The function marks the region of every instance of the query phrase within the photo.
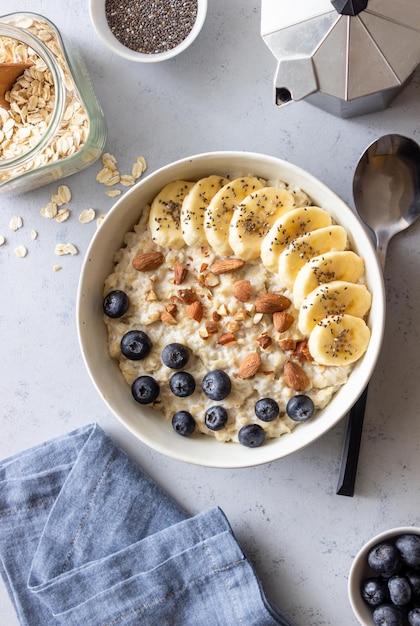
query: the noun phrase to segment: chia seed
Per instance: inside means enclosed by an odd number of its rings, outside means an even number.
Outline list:
[[[197,16],[198,4],[197,0],[105,0],[105,13],[108,24],[113,34],[123,46],[135,51],[146,54],[155,54],[169,51],[184,41],[191,31],[194,25]]]

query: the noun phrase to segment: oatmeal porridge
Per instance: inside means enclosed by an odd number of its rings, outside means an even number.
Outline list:
[[[326,406],[340,386],[346,383],[353,365],[366,351],[371,334],[365,320],[371,304],[371,295],[366,286],[363,259],[350,249],[346,231],[321,207],[315,207],[306,194],[281,182],[269,182],[250,176],[230,179],[211,175],[196,182],[176,180],[165,187],[142,212],[138,223],[125,235],[123,247],[116,253],[114,270],[104,284],[104,319],[107,327],[109,355],[116,360],[135,400],[163,412],[178,434],[205,433],[222,442],[234,441],[251,447],[259,445],[267,438],[275,438],[292,432],[295,426]]]

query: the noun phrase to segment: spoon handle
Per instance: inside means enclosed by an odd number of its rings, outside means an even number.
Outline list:
[[[358,462],[366,403],[368,391],[368,386],[366,386],[362,394],[349,412],[347,430],[343,448],[341,465],[336,494],[343,495],[352,497],[354,493]]]

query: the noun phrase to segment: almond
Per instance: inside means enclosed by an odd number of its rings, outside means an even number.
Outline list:
[[[279,339],[278,344],[281,349],[286,352],[295,350],[296,345],[296,341],[293,339],[289,338],[285,338],[285,339],[280,340]]]
[[[208,334],[217,334],[219,327],[217,321],[212,320],[208,320],[207,322],[206,320],[205,327],[206,329]]]
[[[261,364],[261,359],[258,353],[249,353],[242,361],[239,367],[238,376],[243,379],[247,379],[253,377],[257,372]]]
[[[183,283],[187,276],[188,272],[188,270],[180,263],[175,263],[174,268],[174,284],[179,285]]]
[[[177,321],[173,315],[167,311],[162,312],[162,313],[160,318],[162,322],[167,324],[170,325],[176,325],[177,323]]]
[[[300,362],[309,361],[313,360],[312,356],[310,353],[308,345],[308,338],[298,342],[295,347],[293,357]]]
[[[285,381],[287,386],[292,389],[299,392],[303,391],[308,387],[309,383],[308,377],[300,365],[291,361],[287,361],[284,366],[284,375]]]
[[[261,348],[265,350],[266,349],[271,346],[272,342],[272,338],[269,335],[263,334],[257,338],[257,341]]]
[[[195,321],[199,322],[202,320],[203,314],[203,307],[200,301],[197,300],[193,302],[185,309],[185,314],[190,318],[195,320]]]
[[[220,345],[226,345],[228,346],[236,344],[236,339],[233,333],[229,332],[223,334],[217,339],[216,343]]]
[[[241,259],[237,258],[227,258],[225,259],[221,259],[214,262],[210,267],[210,271],[215,274],[221,274],[231,272],[237,270],[245,265],[245,261]]]
[[[232,287],[232,292],[235,298],[242,302],[246,302],[250,300],[251,296],[252,290],[251,284],[249,280],[239,280],[234,283]]]
[[[196,293],[193,290],[189,289],[182,289],[178,290],[177,294],[180,300],[185,304],[190,304],[198,300]]]
[[[291,301],[285,296],[281,294],[266,293],[256,299],[255,304],[255,310],[259,313],[273,313],[285,310],[291,305]]]
[[[294,321],[294,316],[284,311],[278,311],[273,313],[273,323],[276,330],[281,333],[289,329],[292,325]]]
[[[157,251],[150,251],[148,252],[140,253],[135,256],[132,262],[133,267],[138,271],[151,271],[156,269],[161,266],[164,260],[164,256],[161,252]]]

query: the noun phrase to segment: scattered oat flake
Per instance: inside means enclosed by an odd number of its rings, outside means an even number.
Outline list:
[[[20,246],[16,247],[14,251],[17,256],[21,258],[24,258],[27,254],[27,248],[23,245],[18,245]]]
[[[53,267],[53,271],[56,272],[60,271],[62,268],[62,266],[58,265],[54,265]]]
[[[6,240],[5,239],[3,236],[0,236],[0,246],[4,245]]]
[[[100,226],[104,220],[106,216],[106,214],[103,214],[99,216],[96,221],[97,227],[101,227]]]
[[[106,191],[105,190],[105,194],[110,197],[115,197],[121,195],[121,193],[122,193],[120,189],[111,189]]]
[[[66,185],[62,185],[58,186],[57,194],[61,200],[62,204],[71,202],[70,201],[72,196],[70,188]]]
[[[120,181],[120,174],[116,171],[111,177],[104,181],[104,185],[107,186],[112,186],[118,184]]]
[[[117,159],[112,154],[108,153],[104,153],[102,156],[102,162],[103,166],[109,168],[110,170],[114,170],[116,169]]]
[[[120,183],[124,186],[130,186],[134,185],[135,181],[134,177],[131,175],[123,174],[125,175],[121,175],[120,179]]]
[[[59,222],[60,223],[65,221],[69,218],[70,214],[70,210],[68,209],[62,209],[60,208],[57,213],[54,217],[55,221]]]
[[[40,210],[40,214],[44,217],[52,219],[53,217],[54,219],[57,214],[58,210],[57,206],[57,202],[51,201],[45,206]]]
[[[19,229],[23,226],[23,221],[21,217],[19,216],[14,216],[10,221],[9,226],[11,230],[16,232]]]
[[[96,176],[96,180],[100,183],[105,183],[113,177],[114,177],[115,173],[115,168],[113,169],[108,168],[110,167],[103,167],[98,173]]]
[[[37,231],[33,229],[32,230],[30,235],[32,240],[33,240],[37,239],[38,235]]]
[[[94,220],[95,218],[95,210],[91,208],[89,209],[84,209],[79,216],[79,221],[82,223],[88,223]]]
[[[71,254],[71,255],[75,255],[79,253],[77,249],[73,244],[69,243],[58,243],[55,247],[55,254],[59,256]]]

